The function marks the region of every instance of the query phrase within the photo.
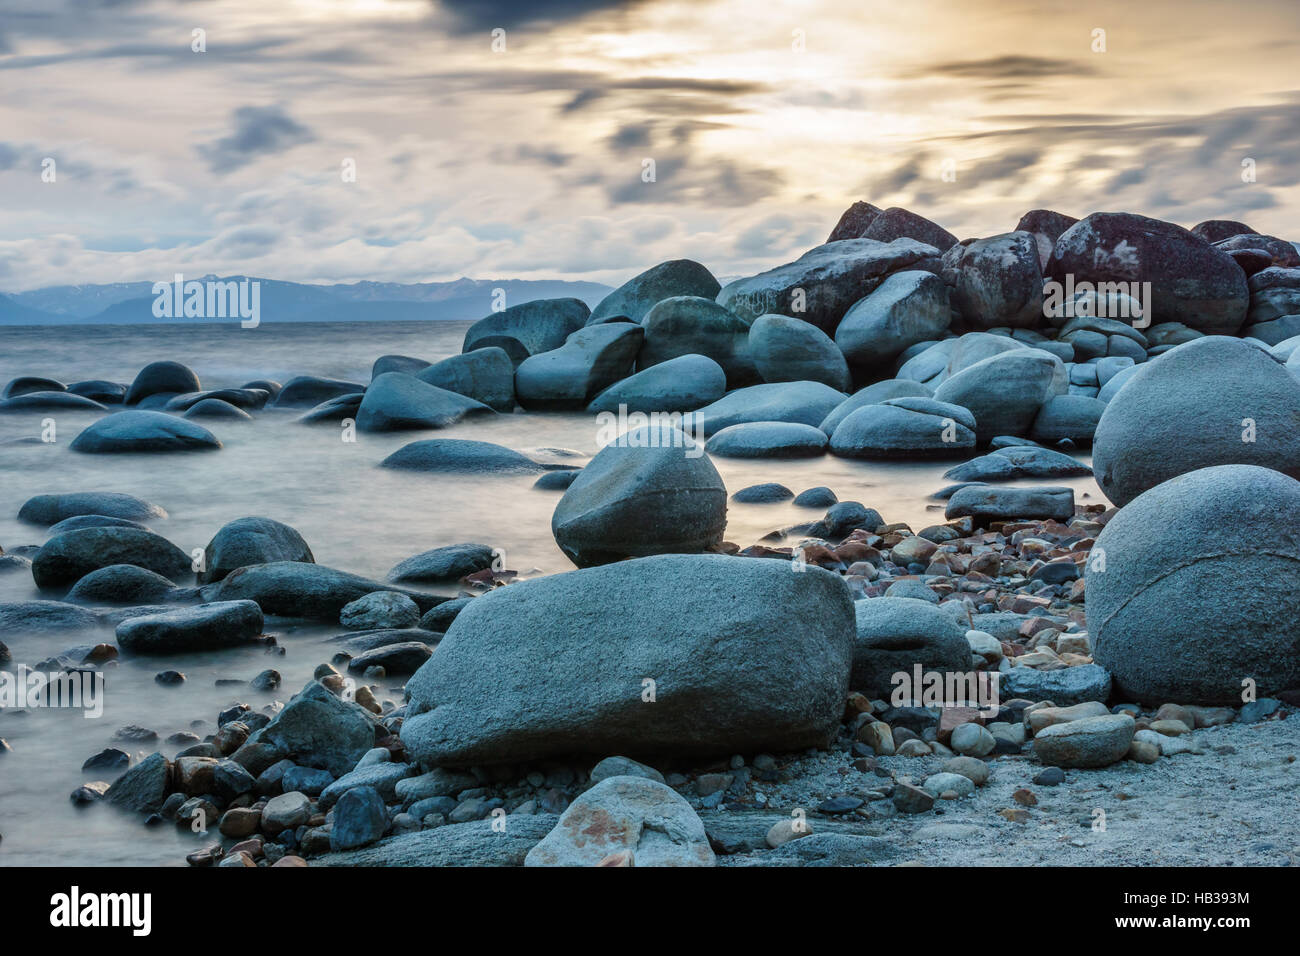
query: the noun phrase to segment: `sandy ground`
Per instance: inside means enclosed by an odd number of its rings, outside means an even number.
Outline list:
[[[1288,719],[1197,730],[1192,737],[1203,753],[1162,757],[1151,766],[1125,761],[1100,770],[1069,770],[1065,783],[1052,788],[1031,783],[1043,766],[1029,756],[999,756],[991,762],[992,776],[972,797],[935,803],[944,812],[829,821],[814,812],[808,816],[814,832],[859,833],[885,839],[900,852],[888,862],[954,866],[1198,866],[1272,866],[1300,864],[1300,733],[1300,715]],[[847,754],[817,758],[826,768],[771,788],[772,810],[787,810],[794,805],[814,807],[820,799],[841,793],[861,793],[882,780],[869,774],[839,772],[849,761]],[[946,758],[934,757],[881,757],[877,763],[918,783],[929,773],[937,772]],[[1024,786],[1038,799],[1025,823],[1007,821],[997,811],[1016,806],[1011,794]],[[723,865],[744,859],[721,857]]]

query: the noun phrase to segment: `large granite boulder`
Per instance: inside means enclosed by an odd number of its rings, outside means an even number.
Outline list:
[[[890,364],[910,347],[922,342],[943,338],[952,321],[949,287],[935,273],[919,270],[904,270],[891,275],[868,295],[854,303],[836,329],[835,341],[849,362],[864,368],[876,368]]]
[[[285,524],[266,517],[243,517],[230,522],[223,526],[205,548],[203,569],[198,572],[198,580],[204,584],[219,581],[238,568],[281,561],[313,563],[314,558],[306,542],[296,530]]]
[[[1043,285],[1038,246],[1034,234],[1019,231],[982,239],[975,239],[952,246],[943,257],[943,280],[952,287],[952,304],[972,329],[1011,328],[1035,329],[1043,322]]]
[[[1300,387],[1295,379],[1264,350],[1241,340],[1222,336],[1206,336],[1175,348],[1139,367],[1108,403],[1095,432],[1093,467],[1101,490],[1117,505],[1123,506],[1143,492],[1179,474],[1218,464],[1255,464],[1300,477]]]
[[[124,453],[178,451],[204,451],[220,449],[223,445],[210,431],[194,423],[162,412],[143,410],[132,410],[111,414],[93,423],[78,434],[69,447],[74,451],[86,453]]]
[[[357,412],[356,423],[359,430],[369,432],[440,428],[453,424],[470,415],[491,414],[492,409],[478,401],[427,383],[416,377],[400,372],[382,373],[368,388]]]
[[[585,567],[644,555],[702,552],[720,544],[725,527],[727,493],[720,475],[700,446],[681,431],[669,426],[649,426],[629,431],[601,450],[574,480],[557,505],[552,518],[552,531],[561,550],[578,566]]]
[[[390,586],[350,573],[311,563],[278,561],[236,569],[217,584],[203,589],[204,599],[223,601],[251,599],[268,615],[336,622],[343,608],[355,600],[377,591],[397,591],[411,598],[423,614],[447,599]]]
[[[1064,365],[1056,356],[1038,349],[1018,348],[976,362],[949,377],[935,389],[934,400],[968,408],[975,418],[977,439],[982,444],[1000,435],[1027,435],[1044,401],[1064,390]]]
[[[967,409],[925,397],[903,397],[861,407],[852,412],[839,423],[831,437],[830,449],[836,456],[863,459],[911,459],[961,456],[972,451],[976,443],[976,419]]]
[[[592,310],[589,322],[593,324],[621,316],[639,324],[656,304],[667,298],[682,296],[695,296],[712,299],[717,297],[721,286],[706,267],[692,260],[682,259],[663,262],[637,275],[609,294]]]
[[[854,617],[849,591],[840,576],[814,567],[795,574],[787,563],[713,555],[651,557],[521,582],[478,597],[460,612],[433,656],[407,684],[411,706],[400,733],[409,753],[426,766],[463,766],[526,761],[567,754],[648,756],[667,753],[679,756],[792,751],[827,745],[839,728],[853,655]]]
[[[1129,213],[1094,213],[1067,230],[1057,240],[1048,269],[1051,278],[1063,284],[1070,275],[1075,283],[1151,282],[1151,322],[1176,321],[1204,333],[1232,334],[1238,331],[1245,319],[1249,298],[1245,274],[1229,255],[1178,225]]]
[[[825,244],[814,248],[796,260],[755,276],[733,281],[721,290],[717,301],[744,319],[754,319],[766,313],[776,313],[800,318],[813,324],[828,334],[833,334],[840,320],[851,305],[876,288],[891,273],[915,267],[937,272],[939,267],[938,249],[910,238],[881,243],[872,239],[850,239]]]
[[[1038,254],[1040,270],[1045,272],[1057,239],[1069,228],[1078,222],[1077,219],[1051,210],[1035,209],[1022,216],[1015,228],[1015,232],[1028,232],[1033,236]]]
[[[761,379],[767,382],[804,381],[820,381],[842,392],[850,388],[850,375],[844,355],[833,341],[816,327],[802,320],[775,314],[766,314],[755,319],[748,332],[749,353]]]
[[[516,397],[520,404],[529,409],[583,409],[594,397],[614,383],[630,375],[646,332],[641,326],[624,322],[612,322],[585,327],[571,334],[562,346],[554,350],[530,356],[519,365],[515,377]]]
[[[716,401],[725,395],[727,384],[726,372],[714,359],[698,354],[687,354],[664,361],[613,384],[598,395],[588,406],[588,411],[617,413],[621,405],[628,412],[688,412]]]
[[[71,493],[37,495],[27,500],[20,509],[17,516],[19,520],[42,525],[52,525],[71,517],[95,515],[140,522],[167,518],[167,512],[159,506],[129,494],[106,492],[75,492]]]
[[[1295,654],[1296,630],[1292,609],[1300,581],[1300,526],[1291,518],[1300,513],[1300,482],[1269,468],[1237,464],[1198,469],[1159,484],[1128,502],[1099,534],[1086,567],[1087,620],[1096,662],[1109,670],[1119,695],[1145,703],[1240,704],[1248,677],[1260,698],[1300,686],[1300,655]]]
[[[573,298],[531,300],[494,313],[476,322],[467,330],[463,341],[462,352],[467,353],[478,349],[496,347],[505,350],[516,367],[527,357],[560,348],[571,333],[583,327],[591,311],[583,301]]]
[[[827,243],[848,239],[862,238],[873,221],[883,210],[865,201],[856,201],[843,213],[827,239]]]
[[[919,241],[945,252],[958,241],[956,237],[934,222],[900,207],[889,207],[874,218],[863,234],[863,238],[889,243],[901,238]]]
[[[191,369],[180,363],[172,361],[158,361],[148,365],[139,372],[129,388],[125,397],[125,405],[136,405],[144,399],[156,394],[163,394],[197,392],[201,390],[199,378]]]
[[[861,692],[874,699],[889,700],[895,691],[905,685],[895,680],[895,675],[906,674],[909,687],[914,681],[914,668],[920,664],[922,672],[965,673],[971,669],[971,653],[964,629],[955,618],[926,600],[903,597],[879,597],[855,601],[855,638],[850,689]],[[919,698],[921,688],[915,688],[905,699]]]
[[[644,370],[669,360],[690,354],[704,355],[716,361],[725,371],[729,389],[754,384],[759,380],[749,342],[750,324],[711,299],[697,296],[676,296],[661,300],[643,318],[644,341],[637,359],[638,368]]]
[[[415,377],[431,385],[475,400],[499,412],[511,412],[515,406],[514,383],[515,365],[506,351],[498,347],[485,346],[460,355],[452,356],[440,362],[426,367],[415,373]]]
[[[697,410],[692,416],[692,423],[706,435],[733,425],[752,422],[774,421],[789,422],[817,426],[848,396],[823,383],[805,381],[757,385],[733,391],[717,401]]]
[[[88,573],[113,565],[131,564],[173,579],[191,570],[191,559],[186,553],[164,538],[150,531],[126,526],[100,526],[80,529],[57,535],[45,543],[33,559],[32,573],[38,587],[49,588],[73,584]]]

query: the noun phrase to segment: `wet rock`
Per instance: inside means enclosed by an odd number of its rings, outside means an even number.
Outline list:
[[[976,442],[976,419],[967,409],[928,398],[911,397],[892,399],[858,408],[842,420],[831,437],[830,449],[836,456],[863,459],[908,459],[958,456],[974,449]]]
[[[412,641],[385,645],[373,649],[355,656],[348,664],[348,671],[355,673],[364,673],[368,668],[376,666],[382,667],[387,674],[413,674],[432,655],[432,649],[424,642]]]
[[[706,449],[712,455],[730,458],[794,458],[817,457],[825,454],[828,436],[815,426],[785,422],[751,422],[726,427],[714,433],[707,442]]]
[[[444,360],[414,373],[417,378],[433,386],[473,399],[499,412],[511,412],[515,407],[514,379],[515,364],[506,350],[496,347],[482,347]]]
[[[44,411],[97,412],[109,410],[104,405],[88,398],[62,391],[56,392],[32,392],[8,399],[0,400],[0,414]]]
[[[783,315],[765,314],[755,319],[748,331],[748,351],[761,380],[769,383],[791,381],[819,381],[841,392],[850,388],[850,377],[844,354],[824,332],[804,320]]]
[[[494,347],[503,349],[516,367],[529,356],[560,348],[568,336],[583,327],[591,311],[583,301],[573,298],[532,300],[497,312],[475,323],[466,331],[462,349],[463,353]]]
[[[197,375],[186,366],[174,361],[158,361],[145,366],[136,376],[128,390],[125,399],[125,405],[136,405],[149,396],[159,394],[197,392],[202,389]]]
[[[254,601],[241,600],[210,603],[127,619],[117,626],[116,639],[123,649],[135,654],[170,654],[223,649],[255,641],[263,632],[263,613]]]
[[[273,836],[285,830],[294,829],[307,823],[314,811],[310,799],[303,793],[292,791],[271,798],[263,809],[261,819],[261,826],[263,831]]]
[[[889,379],[863,388],[836,406],[834,410],[821,421],[818,427],[828,435],[832,435],[841,421],[854,411],[864,406],[882,403],[891,399],[913,397],[929,398],[932,390],[918,382],[905,379]]]
[[[389,591],[376,591],[351,602],[342,608],[340,614],[340,625],[353,630],[388,628],[412,628],[419,622],[420,610],[412,599],[401,593]]]
[[[174,592],[181,592],[174,582],[159,574],[130,564],[118,564],[98,569],[80,578],[67,595],[66,600],[88,603],[110,603],[143,604],[164,602]]]
[[[646,332],[641,326],[619,322],[590,326],[576,331],[557,349],[531,356],[520,363],[515,376],[515,386],[518,403],[528,409],[582,409],[609,386],[630,375]]]
[[[356,418],[357,428],[364,432],[441,428],[455,423],[468,416],[493,413],[488,406],[459,394],[428,384],[416,377],[399,373],[385,373],[371,383],[359,407]]]
[[[165,577],[175,577],[191,570],[190,557],[167,540],[152,532],[130,527],[93,527],[65,533],[48,540],[33,559],[33,577],[38,587],[47,588],[74,583],[93,571],[115,565],[128,564],[149,570]]]
[[[272,406],[281,409],[304,408],[313,408],[325,402],[349,395],[360,395],[366,391],[366,386],[356,383],[322,378],[314,376],[298,376],[287,382],[276,396]]]
[[[432,439],[409,443],[380,462],[382,467],[413,470],[429,473],[462,474],[491,474],[502,475],[536,473],[550,469],[550,467],[511,449],[488,442],[459,439]]]
[[[931,603],[913,598],[881,597],[855,601],[855,640],[850,688],[873,698],[889,699],[896,686],[892,679],[895,674],[904,673],[911,677],[915,665],[920,664],[923,671],[964,672],[970,670],[970,650],[965,638],[965,630],[951,616]]]
[[[343,607],[360,598],[378,591],[398,591],[409,596],[423,613],[446,599],[399,588],[393,588],[357,575],[310,563],[278,561],[236,569],[215,586],[203,589],[204,596],[214,600],[227,601],[245,599],[255,601],[267,615],[337,622]]]
[[[796,496],[793,503],[801,507],[818,508],[834,506],[838,501],[837,497],[832,490],[824,486],[807,489]]]
[[[621,315],[633,322],[640,323],[656,304],[671,297],[694,296],[712,300],[717,297],[721,287],[711,273],[700,263],[685,258],[663,262],[637,275],[606,296],[591,312],[590,323],[605,321]]]
[[[302,536],[290,526],[266,517],[243,517],[230,522],[223,526],[205,548],[203,569],[197,573],[200,583],[210,583],[222,580],[238,568],[281,561],[314,563],[313,555]]]
[[[388,826],[388,819],[383,800],[372,787],[358,787],[347,792],[339,800],[334,810],[333,824],[330,833],[330,848],[335,851],[352,849],[370,844],[381,838]]]
[[[62,631],[88,630],[99,626],[99,620],[94,614],[82,608],[56,601],[25,601],[21,602],[0,603],[0,632],[11,638],[26,635],[38,635]]]
[[[222,448],[221,443],[211,432],[193,423],[161,412],[134,410],[114,413],[95,422],[78,434],[69,447],[74,451],[86,453],[125,453],[179,451],[207,451]]]
[[[1034,753],[1043,763],[1064,768],[1093,768],[1107,766],[1125,757],[1133,740],[1136,727],[1133,718],[1125,714],[1091,717],[1047,727],[1034,737]]]
[[[247,767],[261,744],[276,753],[275,759],[291,759],[300,765],[324,769],[337,776],[348,773],[373,745],[375,738],[373,718],[358,705],[335,696],[316,681],[311,681],[264,727],[256,731],[233,757]],[[270,759],[262,769],[276,761]]]
[[[692,425],[706,434],[711,434],[729,426],[754,422],[792,422],[816,427],[848,396],[820,382],[787,382],[757,385],[732,391],[721,399],[696,411],[692,416]]]
[[[599,394],[588,406],[588,411],[617,413],[622,405],[629,412],[689,412],[716,401],[725,394],[727,383],[726,371],[715,360],[705,355],[686,354],[662,361],[614,384]]]
[[[778,483],[764,483],[746,487],[733,494],[731,500],[741,503],[769,503],[789,500],[795,497],[793,491]]]
[[[402,561],[391,570],[387,576],[388,581],[431,584],[451,582],[479,571],[492,567],[499,551],[485,544],[463,543],[430,550]],[[382,625],[371,624],[367,627],[406,627],[412,624]]]
[[[1074,514],[1074,491],[1067,487],[1018,488],[969,485],[956,490],[948,500],[945,515],[949,520],[965,516],[973,517],[977,524],[981,522],[1032,518],[1068,521]]]
[[[474,598],[457,598],[439,605],[424,614],[419,623],[421,629],[436,632],[445,632],[457,615],[471,602]]]
[[[169,791],[171,782],[171,764],[159,753],[154,753],[130,768],[110,786],[105,796],[108,802],[124,809],[140,813],[155,813],[159,811]]]
[[[645,370],[665,362],[693,354],[703,355],[715,361],[725,372],[727,388],[743,387],[760,381],[749,342],[750,324],[709,298],[690,296],[679,296],[661,300],[643,318],[644,342],[637,357],[638,369]]]

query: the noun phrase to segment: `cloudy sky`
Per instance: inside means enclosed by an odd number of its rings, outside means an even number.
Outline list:
[[[1029,208],[1044,206],[1074,215],[1119,208],[1191,224],[1206,218],[1241,218],[1259,230],[1299,240],[1300,4],[1293,0],[1100,0],[889,0],[638,0],[2,0],[0,27],[0,290],[217,272],[309,281],[431,281],[458,278],[585,278],[615,283],[663,259],[690,256],[722,275],[746,274],[786,260],[820,242],[852,200],[909,207],[964,237],[1008,231]],[[1256,182],[1242,182],[1242,160],[1253,160]],[[195,29],[205,31],[206,52],[193,52]],[[41,180],[46,159],[54,159],[54,182]],[[654,160],[654,182],[642,181],[646,160]]]

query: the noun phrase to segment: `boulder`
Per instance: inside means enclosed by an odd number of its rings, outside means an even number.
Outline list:
[[[1095,432],[1093,465],[1100,488],[1115,505],[1123,506],[1143,492],[1177,475],[1218,464],[1252,464],[1271,468],[1300,478],[1300,391],[1293,377],[1263,350],[1241,340],[1220,336],[1207,336],[1177,347],[1139,367],[1108,403]]]
[[[154,572],[128,564],[119,564],[100,568],[80,578],[66,596],[66,600],[92,604],[97,603],[151,604],[166,601],[173,592],[183,592],[173,581]]]
[[[567,469],[548,472],[539,476],[533,484],[533,489],[538,490],[552,491],[557,490],[562,491],[567,489],[576,478],[581,469]]]
[[[240,600],[205,604],[131,618],[120,623],[116,629],[116,639],[121,649],[136,654],[171,654],[221,650],[256,641],[262,633],[264,620],[261,609],[252,601]]]
[[[1074,394],[1052,396],[1041,407],[1030,428],[1029,437],[1035,441],[1050,444],[1068,441],[1077,446],[1086,447],[1092,444],[1097,425],[1106,407],[1106,403],[1096,398]]]
[[[266,517],[243,517],[230,522],[222,527],[205,548],[203,569],[197,573],[199,582],[205,584],[220,581],[238,568],[281,561],[314,563],[314,558],[306,542],[296,530],[285,524]]]
[[[110,786],[104,797],[108,802],[126,810],[139,813],[158,813],[170,790],[172,778],[172,767],[169,761],[159,753],[153,753],[129,769]]]
[[[725,394],[727,385],[726,371],[714,359],[698,354],[686,354],[660,362],[612,385],[599,394],[586,409],[594,413],[604,412],[617,413],[621,405],[629,412],[689,412],[718,400]]]
[[[1061,707],[1068,707],[1088,702],[1107,702],[1111,696],[1112,680],[1109,671],[1096,664],[1085,664],[1049,670],[1040,670],[1024,666],[1014,667],[1002,673],[1000,681],[1000,692],[1003,699],[1020,698],[1036,702],[1047,700]],[[988,616],[977,615],[974,620],[978,627],[985,628],[980,618]],[[1002,634],[1003,639],[1013,639],[1016,634]],[[1012,631],[1018,630],[1018,622],[1012,621]]]
[[[526,855],[525,867],[562,866],[597,866],[613,854],[629,854],[631,866],[645,867],[715,866],[716,860],[703,824],[687,800],[663,783],[635,775],[608,777],[580,795],[563,813],[554,829]]]
[[[463,543],[430,550],[402,561],[389,572],[386,579],[391,582],[405,582],[427,584],[435,584],[453,582],[468,575],[491,567],[499,552],[487,544]]]
[[[474,598],[455,598],[437,606],[423,615],[419,623],[421,629],[439,633],[445,632],[455,618]]]
[[[1248,281],[1250,300],[1244,333],[1260,339],[1271,346],[1300,333],[1300,328],[1296,327],[1300,320],[1300,268],[1288,268],[1270,267],[1252,275]]]
[[[733,391],[717,401],[697,410],[692,416],[692,424],[704,434],[711,434],[729,426],[753,422],[789,422],[817,426],[848,396],[820,382],[786,382],[756,385]]]
[[[1099,534],[1086,568],[1087,618],[1097,663],[1110,670],[1117,690],[1125,698],[1153,704],[1169,701],[1206,705],[1240,703],[1244,679],[1253,678],[1260,698],[1300,685],[1300,658],[1295,653],[1295,626],[1288,611],[1300,582],[1300,527],[1286,516],[1300,515],[1300,483],[1275,470],[1251,465],[1221,465],[1188,472],[1158,485],[1128,502]]]
[[[273,753],[276,759],[290,759],[302,766],[327,770],[337,778],[347,774],[375,744],[375,726],[373,717],[358,704],[337,697],[314,679],[263,727],[254,732],[233,756],[235,761],[245,766],[261,752]]]
[[[467,330],[463,341],[462,352],[466,353],[479,349],[497,347],[507,352],[516,367],[529,356],[553,350],[563,345],[568,336],[582,327],[591,313],[585,302],[574,298],[532,300],[503,310],[476,322]]]
[[[1229,255],[1178,225],[1128,213],[1094,213],[1064,232],[1057,241],[1048,270],[1052,279],[1064,284],[1068,274],[1075,283],[1151,282],[1151,322],[1177,321],[1206,334],[1229,334],[1237,332],[1245,319],[1249,298],[1245,274]]]
[[[953,482],[984,482],[1031,478],[1037,479],[1086,476],[1092,474],[1091,468],[1066,454],[1039,446],[1022,444],[999,447],[987,455],[972,459],[948,470],[943,477]]]
[[[20,509],[17,516],[19,520],[44,525],[52,525],[67,518],[86,515],[98,515],[141,522],[167,518],[167,512],[158,506],[132,495],[106,492],[81,492],[74,493],[38,495],[27,500]]]
[[[0,632],[10,639],[26,635],[40,635],[68,631],[90,630],[98,627],[100,622],[95,614],[85,609],[59,601],[35,600],[6,603],[0,603]],[[7,656],[0,652],[0,657]]]
[[[884,243],[865,238],[843,240],[816,247],[794,261],[755,276],[730,282],[718,295],[717,301],[744,319],[754,319],[766,313],[789,315],[809,322],[828,334],[833,334],[840,320],[851,305],[873,290],[891,273],[911,268],[939,270],[938,249],[909,238]]]
[[[741,503],[769,503],[790,500],[794,498],[794,493],[788,488],[778,483],[764,483],[746,487],[732,494],[731,500]]]
[[[1190,229],[1191,233],[1208,242],[1213,243],[1236,236],[1244,234],[1252,234],[1256,232],[1245,224],[1237,221],[1225,220],[1209,220],[1198,223]]]
[[[998,435],[1023,435],[1028,432],[1042,404],[1053,395],[1063,391],[1064,367],[1058,358],[1039,349],[1018,348],[979,361],[955,373],[935,389],[934,400],[967,408],[976,417],[976,438],[982,445]]]
[[[182,417],[187,420],[200,419],[219,419],[231,421],[252,421],[252,416],[242,409],[222,400],[216,399],[205,399],[196,403],[183,413]]]
[[[91,399],[64,391],[55,392],[28,392],[10,399],[0,400],[0,413],[18,413],[44,411],[70,411],[103,412],[108,410],[106,406]]]
[[[817,381],[846,392],[850,386],[850,376],[844,355],[833,341],[816,327],[802,320],[775,314],[765,314],[755,319],[748,332],[748,351],[760,378],[765,382]]]
[[[518,402],[527,409],[583,409],[599,393],[630,374],[645,334],[641,326],[623,322],[613,322],[586,327],[574,332],[560,348],[528,357],[518,367],[515,377],[515,389]]]
[[[882,210],[872,204],[862,201],[856,201],[844,212],[829,236],[827,242],[861,238],[874,220],[880,214]]]
[[[813,567],[795,574],[786,563],[713,555],[651,557],[525,581],[479,596],[459,614],[433,656],[406,685],[411,704],[400,733],[409,753],[426,765],[464,766],[539,759],[559,754],[698,755],[791,751],[827,745],[838,729],[852,661],[853,609],[848,589],[839,575]]]
[[[506,351],[498,347],[481,347],[428,366],[415,373],[415,377],[426,383],[480,402],[498,412],[511,412],[515,407],[514,381],[515,365]]]
[[[555,826],[558,817],[552,814],[512,814],[505,830],[493,827],[493,819],[454,824],[395,835],[371,846],[350,851],[326,854],[313,860],[314,866],[385,867],[417,867],[426,872],[432,867],[518,867],[523,865],[527,852]]]
[[[952,289],[952,305],[972,329],[1012,328],[1034,329],[1043,323],[1043,282],[1036,237],[1028,232],[1018,231],[954,245],[943,256],[943,279]]]
[[[836,329],[835,341],[849,362],[863,368],[879,368],[893,362],[910,347],[922,342],[942,338],[947,331],[952,319],[949,288],[940,277],[929,271],[905,270],[891,274],[871,292],[854,303]]]
[[[572,483],[554,510],[551,529],[562,551],[580,567],[654,554],[701,552],[720,544],[726,521],[726,489],[719,474],[700,446],[677,429],[666,426],[634,429],[600,451]]]
[[[842,457],[865,459],[908,459],[958,456],[973,451],[976,443],[976,420],[966,408],[922,397],[905,397],[860,407],[843,419],[832,434],[830,448],[833,454]]]
[[[310,424],[322,422],[339,422],[349,418],[355,419],[364,398],[364,393],[351,393],[327,400],[313,407],[307,412],[296,419],[297,423]]]
[[[360,394],[366,392],[366,386],[358,383],[322,378],[315,376],[298,376],[287,382],[277,394],[272,407],[281,408],[314,408],[325,402],[347,395]]]
[[[554,468],[506,447],[487,442],[459,439],[430,439],[407,444],[381,461],[381,467],[420,471],[433,474],[492,475],[534,474]]]
[[[821,430],[811,425],[783,422],[753,422],[730,426],[715,432],[706,445],[706,450],[713,455],[730,458],[795,458],[818,457],[825,453],[828,438]]]
[[[1067,487],[1048,487],[1024,488],[969,485],[956,490],[948,500],[945,515],[949,520],[967,516],[974,518],[977,524],[990,521],[1006,521],[1018,519],[1051,519],[1067,521],[1074,516],[1074,491]]]
[[[201,390],[199,378],[191,369],[180,363],[172,361],[159,361],[147,365],[137,375],[126,393],[125,405],[136,405],[144,399],[156,394],[197,392]]]
[[[246,388],[227,388],[182,394],[168,401],[164,410],[169,411],[186,411],[207,400],[216,400],[240,409],[260,409],[267,403],[270,393],[264,389]]]
[[[10,399],[32,393],[61,393],[69,390],[64,384],[56,380],[34,376],[20,376],[9,381],[0,393],[0,399]]]
[[[620,316],[624,317],[639,324],[657,303],[672,297],[689,296],[716,299],[721,287],[706,267],[688,258],[663,262],[637,275],[610,293],[592,310],[589,322],[592,324]]]
[[[368,388],[358,410],[356,421],[358,430],[369,432],[446,427],[469,415],[493,413],[488,406],[459,394],[428,384],[413,376],[395,372],[381,374]]]
[[[128,387],[124,384],[102,380],[88,380],[70,384],[67,388],[69,392],[86,397],[104,404],[119,404],[123,402]]]
[[[339,623],[350,630],[414,628],[422,615],[414,600],[404,594],[391,591],[377,591],[350,602],[341,609]]]
[[[929,398],[932,394],[931,390],[918,382],[906,379],[889,379],[864,387],[839,404],[817,426],[828,435],[832,435],[840,423],[852,412],[866,405],[878,404],[893,398],[916,397]]]
[[[410,375],[415,375],[429,367],[431,363],[419,358],[403,355],[391,354],[382,356],[373,363],[371,373],[371,381],[381,375],[390,372],[398,372]]]
[[[362,674],[372,666],[382,667],[387,675],[405,675],[414,673],[433,653],[432,647],[422,641],[407,641],[382,645],[356,655],[348,663],[348,672]]]
[[[964,673],[971,669],[971,651],[965,637],[965,628],[951,615],[926,600],[903,597],[878,597],[855,601],[856,630],[850,688],[871,698],[888,700],[898,686],[892,678],[897,674],[906,674],[910,683],[914,676],[914,667],[919,664],[923,672]],[[920,688],[914,688],[908,699],[920,696]]]
[[[900,207],[889,207],[874,218],[862,236],[866,239],[887,243],[903,238],[914,240],[926,244],[944,252],[959,241],[954,236],[935,223]]]
[[[1123,759],[1132,743],[1136,727],[1134,719],[1128,714],[1106,714],[1053,725],[1042,730],[1034,737],[1033,752],[1043,764],[1064,768],[1102,768]]]
[[[343,794],[334,808],[333,822],[330,831],[330,848],[334,851],[348,850],[367,845],[381,838],[388,827],[389,819],[383,799],[373,787],[356,787]]]
[[[644,330],[644,342],[637,357],[637,368],[644,370],[673,359],[692,354],[704,355],[712,359],[723,368],[729,389],[751,385],[759,381],[749,341],[750,324],[709,298],[694,296],[676,296],[659,301],[645,316],[641,323]]]
[[[86,453],[161,452],[166,451],[206,451],[222,448],[221,442],[208,430],[191,422],[157,411],[132,410],[114,413],[98,420],[79,433],[70,446],[71,450]]]
[[[1015,232],[1027,232],[1033,235],[1038,255],[1040,270],[1045,272],[1057,239],[1069,228],[1079,221],[1075,218],[1046,209],[1034,209],[1022,216],[1015,228]]]
[[[71,585],[89,573],[112,565],[129,564],[155,572],[165,577],[175,577],[191,571],[191,558],[170,542],[153,532],[131,527],[92,527],[60,534],[47,541],[33,559],[32,573],[37,586],[43,588]]]
[[[224,601],[246,599],[255,601],[267,615],[337,622],[342,609],[349,603],[376,591],[397,590],[411,598],[423,613],[443,602],[444,598],[393,588],[357,575],[310,563],[279,561],[236,569],[219,583],[203,591],[205,598]]]

